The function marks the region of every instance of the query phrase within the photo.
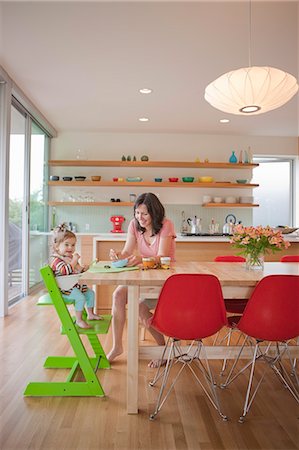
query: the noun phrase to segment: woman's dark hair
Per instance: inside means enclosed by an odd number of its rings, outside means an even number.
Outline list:
[[[147,207],[148,212],[151,217],[152,221],[153,235],[158,234],[161,229],[163,225],[163,221],[165,217],[165,211],[164,207],[156,195],[152,193],[144,193],[139,195],[135,202],[134,207],[134,217],[136,208],[143,204]],[[145,232],[145,228],[141,227],[139,223],[135,217],[135,221],[137,230],[143,233]]]

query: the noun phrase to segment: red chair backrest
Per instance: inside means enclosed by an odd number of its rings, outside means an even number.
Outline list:
[[[226,314],[220,282],[216,276],[208,274],[176,274],[169,277],[164,284],[160,293],[157,305],[151,323],[151,325],[162,333],[167,336],[188,340],[199,339],[210,336],[214,334],[227,324]]]
[[[224,256],[219,256],[215,257],[214,261],[217,262],[245,262],[246,260],[245,258],[241,256],[231,255],[222,255]]]
[[[270,275],[262,279],[255,288],[248,302],[238,326],[241,331],[250,336],[261,340],[278,341],[284,341],[299,336],[299,275]]]
[[[286,256],[282,256],[280,261],[283,262],[299,262],[299,255],[284,255]]]

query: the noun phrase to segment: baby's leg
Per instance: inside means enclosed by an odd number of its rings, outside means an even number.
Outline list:
[[[95,295],[94,291],[88,288],[86,292],[84,292],[85,297],[86,301],[87,317],[88,320],[99,320],[103,319],[103,317],[94,313]]]
[[[82,318],[82,313],[84,308],[85,302],[85,297],[83,293],[78,289],[77,288],[73,288],[70,295],[69,294],[69,299],[74,301],[75,303],[76,324],[81,328],[90,328],[90,324],[89,326]]]

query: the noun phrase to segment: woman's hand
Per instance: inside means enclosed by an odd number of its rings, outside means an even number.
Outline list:
[[[109,253],[109,257],[111,261],[112,260],[114,261],[119,259],[119,255],[114,249],[110,249]]]
[[[141,264],[142,260],[143,259],[139,256],[132,255],[127,258],[128,259],[128,263],[127,265],[128,267],[137,266],[135,265]]]

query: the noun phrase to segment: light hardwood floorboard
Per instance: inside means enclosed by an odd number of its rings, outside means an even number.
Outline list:
[[[103,398],[24,398],[23,393],[28,381],[64,380],[67,372],[63,370],[43,369],[43,362],[46,356],[72,354],[67,338],[60,335],[58,319],[52,307],[36,307],[37,295],[24,300],[10,309],[9,316],[0,320],[0,449],[5,450],[62,449],[87,450],[91,449],[110,450],[196,450],[294,450],[299,449],[299,409],[297,404],[269,370],[245,423],[241,425],[237,421],[241,411],[247,378],[241,377],[228,389],[220,391],[223,409],[230,417],[230,421],[223,422],[188,372],[184,373],[156,420],[152,422],[147,418],[154,407],[157,391],[157,387],[151,388],[147,385],[153,374],[153,370],[148,368],[146,360],[141,360],[139,384],[140,410],[139,415],[126,415],[126,354],[114,363],[111,370],[101,370],[97,373],[107,395]],[[100,338],[107,351],[111,344],[111,333]],[[219,373],[221,361],[211,361],[215,372]],[[151,344],[148,333],[145,345]]]

